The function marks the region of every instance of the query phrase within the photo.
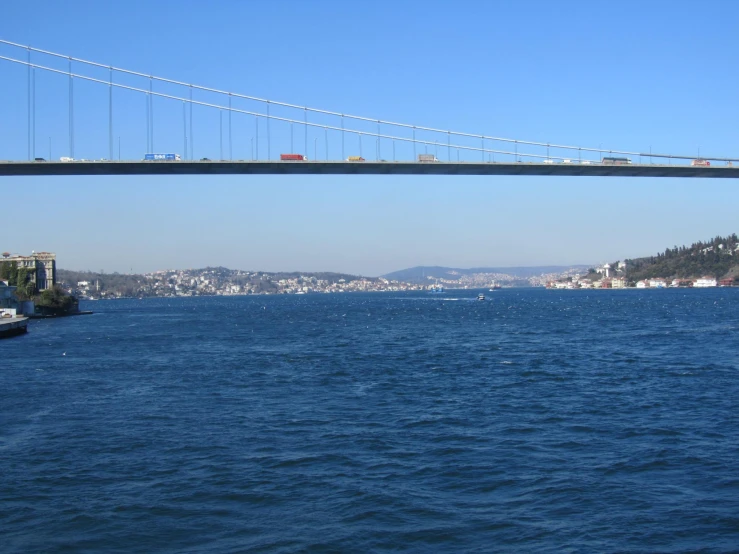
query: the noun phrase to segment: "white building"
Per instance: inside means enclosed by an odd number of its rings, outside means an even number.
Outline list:
[[[627,279],[624,277],[615,277],[611,280],[611,284],[612,288],[626,288],[627,286]]]
[[[705,276],[698,279],[694,282],[693,287],[699,287],[703,288],[708,287],[717,287],[717,280],[709,276]]]

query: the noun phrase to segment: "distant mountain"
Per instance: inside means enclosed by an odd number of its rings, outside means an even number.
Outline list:
[[[574,265],[570,266],[544,266],[522,267],[499,267],[455,268],[436,266],[420,266],[393,272],[382,276],[387,279],[412,283],[427,282],[431,279],[441,279],[449,281],[461,281],[476,275],[485,275],[500,281],[523,281],[546,274],[566,274],[576,272],[586,272],[589,266],[585,265]]]

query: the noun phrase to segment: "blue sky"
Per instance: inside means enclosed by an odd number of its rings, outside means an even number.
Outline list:
[[[732,2],[599,2],[332,2],[156,1],[8,3],[0,21],[2,39],[146,73],[264,98],[387,120],[527,140],[639,151],[737,157],[737,33],[739,4]],[[59,267],[126,272],[213,265],[262,270],[331,270],[376,275],[414,265],[489,266],[594,263],[650,254],[668,247],[735,232],[739,189],[733,181],[594,178],[297,176],[1,178],[5,210],[30,216],[25,225],[2,226],[0,249],[18,252],[57,251]],[[68,154],[67,81],[62,77],[36,72],[36,155],[56,158]],[[24,159],[27,154],[26,69],[0,60],[0,159]],[[109,157],[107,87],[75,82],[75,158]],[[114,137],[124,159],[140,159],[146,151],[146,109],[142,95],[114,91]],[[182,104],[155,98],[155,151],[183,153]],[[194,108],[194,157],[220,157],[218,111]],[[249,159],[255,134],[253,117],[233,116],[233,158]],[[291,149],[289,125],[272,124],[272,158]],[[324,133],[310,129],[307,156],[326,157]],[[330,135],[328,157],[341,157],[340,137]],[[304,129],[295,128],[294,151],[305,150]],[[358,139],[347,137],[344,155],[358,154]],[[374,158],[374,139],[363,139],[363,156]],[[398,144],[397,157],[412,157],[411,147]],[[260,128],[260,158],[266,155],[265,127]],[[17,57],[20,51],[0,46],[0,55]],[[36,62],[63,68],[58,62],[34,55]],[[227,121],[224,115],[224,156],[228,158]],[[162,93],[181,94],[183,90],[155,85]],[[124,82],[145,88],[149,82],[127,78]],[[198,94],[196,100],[217,102],[215,95]],[[391,145],[385,141],[381,157],[391,157]],[[257,104],[244,102],[234,106],[253,110]],[[462,159],[476,160],[480,154],[461,154]],[[106,80],[107,71],[91,72]]]

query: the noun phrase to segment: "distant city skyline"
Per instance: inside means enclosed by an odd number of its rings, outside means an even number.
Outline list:
[[[453,9],[441,2],[406,3],[274,2],[262,4],[223,1],[203,10],[201,2],[162,0],[153,11],[149,3],[138,0],[124,3],[50,2],[6,5],[0,38],[135,70],[266,98],[403,122],[538,141],[721,156],[737,155],[735,98],[737,42],[734,26],[739,4],[706,2],[701,9],[722,14],[708,25],[696,26],[694,3],[620,3],[618,11],[608,4],[527,2],[512,5],[483,2],[463,3]],[[604,178],[289,176],[157,177],[0,178],[6,211],[18,215],[0,238],[0,249],[29,255],[32,249],[56,252],[59,268],[133,272],[224,266],[234,269],[273,271],[332,271],[375,276],[414,266],[489,267],[593,264],[653,254],[668,248],[735,232],[739,190],[732,181]],[[0,138],[0,159],[23,158],[26,151],[26,69],[0,60],[0,118],[6,130]],[[87,158],[108,157],[107,112],[96,88],[76,82],[75,150]],[[53,158],[67,154],[67,102],[50,79],[38,74],[36,149],[46,157],[50,138]],[[144,104],[129,105],[123,96],[115,123],[124,159],[140,159],[145,151]],[[196,119],[195,157],[219,158],[218,119],[200,113]],[[182,112],[158,107],[157,150],[182,152],[181,128],[168,127]],[[234,147],[239,157],[250,157],[250,132],[237,123]]]

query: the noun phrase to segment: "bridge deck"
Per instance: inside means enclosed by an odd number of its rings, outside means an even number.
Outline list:
[[[215,175],[236,174],[369,175],[506,175],[612,177],[682,177],[705,178],[739,178],[739,167],[718,166],[708,167],[633,164],[628,165],[515,163],[468,163],[441,162],[431,163],[397,162],[341,162],[307,161],[284,162],[276,161],[179,161],[175,162],[153,161],[86,161],[82,162],[0,162],[0,176],[127,175]]]

